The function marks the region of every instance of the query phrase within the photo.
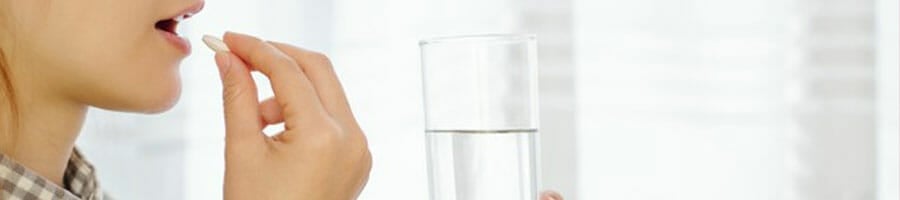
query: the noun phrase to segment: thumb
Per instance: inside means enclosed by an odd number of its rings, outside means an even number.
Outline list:
[[[237,57],[231,53],[222,51],[216,53],[215,58],[219,71],[220,77],[222,81],[223,95],[224,113],[226,129],[226,144],[240,141],[243,142],[262,139],[261,127],[259,118],[257,92],[255,84],[245,63]]]

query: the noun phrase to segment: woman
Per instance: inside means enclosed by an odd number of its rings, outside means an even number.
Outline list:
[[[190,53],[190,45],[174,32],[179,21],[200,11],[203,6],[202,0],[90,0],[68,1],[33,0],[0,0],[0,117],[0,199],[103,199],[90,164],[81,157],[74,145],[89,106],[126,112],[159,113],[171,108],[179,98],[180,88],[178,69],[180,61]],[[371,166],[371,158],[363,132],[357,124],[329,61],[324,55],[281,43],[263,41],[248,35],[229,33],[223,39],[232,52],[218,52],[215,57],[222,80],[226,128],[225,199],[355,199],[366,184]],[[270,79],[276,97],[260,102],[256,98],[256,88],[249,74],[249,70],[258,70]],[[285,122],[285,131],[273,137],[266,137],[261,131],[266,125]],[[546,194],[545,199],[559,199],[558,195]]]

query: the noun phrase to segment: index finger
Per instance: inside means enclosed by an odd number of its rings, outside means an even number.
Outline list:
[[[328,58],[323,54],[304,49],[288,44],[270,41],[269,43],[286,54],[294,60],[308,77],[318,94],[323,106],[331,115],[344,123],[356,124],[345,93],[332,64]]]
[[[321,120],[328,116],[319,99],[316,91],[307,77],[294,60],[289,57],[268,43],[254,37],[237,33],[227,32],[224,36],[224,41],[233,53],[264,74],[270,79],[270,83],[275,95],[276,100],[283,110],[285,125],[285,129],[288,130],[301,126],[319,124]]]

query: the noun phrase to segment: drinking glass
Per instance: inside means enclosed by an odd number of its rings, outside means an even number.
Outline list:
[[[423,80],[430,196],[432,200],[537,200],[538,174],[538,98],[536,37],[528,34],[496,34],[447,37],[424,40],[420,42]]]

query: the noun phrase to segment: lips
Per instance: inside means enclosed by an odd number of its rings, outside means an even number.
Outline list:
[[[187,39],[180,37],[177,32],[177,28],[179,23],[189,18],[202,10],[205,3],[201,1],[190,6],[177,13],[170,16],[166,18],[159,20],[154,24],[154,28],[163,35],[165,39],[174,45],[179,49],[186,53],[190,53],[190,45]]]
[[[168,19],[159,21],[155,24],[155,28],[158,30],[164,31],[173,34],[177,35],[177,31],[176,33],[178,23],[188,18],[191,16],[186,14],[187,15],[180,16],[176,18]]]

